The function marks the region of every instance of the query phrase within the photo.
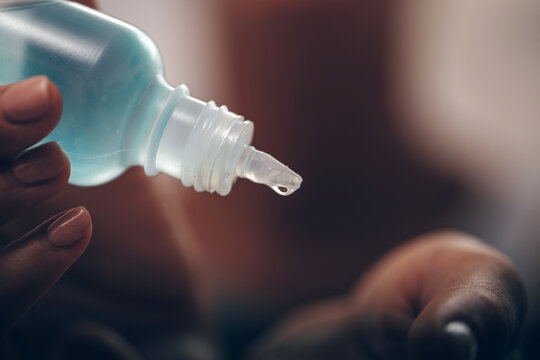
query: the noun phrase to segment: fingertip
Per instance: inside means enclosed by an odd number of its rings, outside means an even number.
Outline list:
[[[70,173],[70,162],[68,157],[57,142],[49,142],[26,151],[13,161],[12,170],[15,177],[22,183],[26,185],[38,185],[44,182],[57,180],[62,184],[66,184]]]
[[[59,279],[80,256],[86,248],[90,239],[92,228],[90,215],[84,207],[78,207],[56,215],[43,223],[31,232],[0,250],[0,263],[2,267],[0,274],[0,324],[0,337]]]
[[[449,291],[432,300],[422,311],[415,320],[409,332],[409,348],[415,359],[467,359],[474,355],[476,359],[499,359],[507,352],[518,328],[515,319],[516,315],[512,304],[513,300],[500,292],[498,286],[492,289],[471,285],[471,288],[457,289]]]
[[[0,87],[0,158],[11,158],[21,151],[35,144],[53,130],[60,120],[62,112],[62,97],[58,88],[51,82],[47,76],[40,75],[12,84]]]
[[[87,244],[90,239],[92,231],[92,220],[90,215],[86,208],[82,206],[79,206],[64,213],[50,224],[47,229],[47,239],[51,245],[57,248],[70,248],[76,246],[81,243]]]
[[[39,203],[56,195],[67,185],[71,171],[69,158],[57,143],[51,142],[29,149],[11,162],[0,168],[0,188],[3,196],[0,205],[0,226]]]
[[[53,88],[49,79],[45,76],[40,75],[26,79],[8,86],[0,98],[0,103],[4,120],[14,124],[23,124],[32,122],[45,115],[51,107],[51,92]]]

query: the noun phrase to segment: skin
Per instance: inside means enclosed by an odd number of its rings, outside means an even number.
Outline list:
[[[466,234],[446,231],[424,235],[392,251],[377,263],[358,283],[347,296],[315,304],[298,311],[280,324],[251,355],[249,359],[327,359],[331,358],[350,359],[499,359],[513,344],[522,321],[525,308],[523,288],[511,262],[501,254]],[[444,331],[446,325],[457,320],[471,327],[473,335],[463,339],[454,338]]]
[[[1,160],[0,193],[0,224],[4,224],[15,217],[23,215],[32,207],[59,192],[67,183],[70,171],[69,161],[57,144],[46,144],[32,149],[17,157],[19,153],[47,134],[58,123],[62,101],[57,88],[44,77],[39,77],[19,85],[19,90],[27,91],[29,86],[39,90],[30,93],[32,97],[25,106],[30,107],[39,103],[32,111],[23,113],[15,123],[8,114],[10,108],[13,114],[13,101],[8,104],[4,101],[16,91],[15,86],[0,86],[0,156]],[[27,311],[60,277],[79,257],[88,245],[92,230],[91,218],[87,210],[81,207],[72,212],[58,213],[25,235],[17,239],[0,238],[4,246],[0,253],[1,281],[0,302],[2,309],[0,316],[0,331],[5,334],[19,317]],[[50,226],[54,224],[68,231],[60,244],[53,241]],[[21,175],[21,166],[25,166],[25,175]]]
[[[135,359],[150,335],[160,337],[206,329],[205,317],[211,316],[213,273],[221,273],[224,287],[238,298],[254,299],[258,307],[282,311],[318,296],[345,292],[380,255],[399,241],[435,223],[430,214],[434,200],[448,182],[417,163],[398,148],[383,120],[381,99],[377,99],[368,123],[358,123],[359,130],[374,130],[379,157],[359,158],[362,165],[385,170],[359,182],[346,203],[352,207],[362,194],[367,195],[363,210],[375,224],[361,223],[353,216],[344,221],[334,215],[314,233],[304,215],[313,216],[321,188],[337,186],[341,183],[320,181],[320,162],[313,162],[310,154],[295,150],[290,133],[280,137],[262,122],[263,149],[294,155],[303,177],[314,182],[287,201],[244,182],[227,198],[195,193],[190,189],[182,189],[176,180],[161,176],[149,178],[139,169],[131,169],[111,183],[93,188],[66,187],[70,166],[60,147],[46,144],[28,151],[27,158],[48,177],[35,183],[21,183],[14,175],[18,155],[53,129],[60,117],[62,104],[58,89],[43,76],[31,88],[47,89],[41,106],[23,96],[8,98],[10,105],[25,109],[28,119],[15,125],[7,118],[5,95],[11,84],[0,89],[0,154],[3,160],[0,190],[0,213],[12,219],[2,230],[1,240],[7,245],[0,254],[1,305],[0,324],[6,333],[17,319],[49,289],[82,253],[94,231],[90,246],[68,273],[31,312],[38,318],[47,314],[59,333],[43,328],[34,333],[29,330],[37,324],[25,319],[15,331],[38,341],[38,350],[51,351],[46,342],[64,333],[64,349],[72,349],[69,342],[101,344],[100,350]],[[304,351],[290,353],[288,345],[298,348],[298,336],[306,336],[316,350],[322,338],[310,335],[310,326],[337,335],[338,351],[350,349],[352,358],[393,358],[404,348],[422,359],[455,347],[443,354],[461,354],[462,344],[449,343],[438,330],[456,316],[471,328],[481,358],[496,358],[508,350],[524,316],[524,291],[516,271],[503,255],[461,233],[435,233],[400,247],[375,265],[347,297],[311,307],[290,320],[250,356],[263,359],[267,352],[286,351],[294,359],[303,359]],[[71,226],[73,245],[59,249],[51,247],[44,232],[57,218],[49,220],[16,242],[11,241],[43,219],[78,205],[76,226]],[[289,2],[267,0],[260,2],[239,2],[231,11],[257,10],[252,20],[278,9],[302,13],[306,20],[327,16],[327,8],[300,1],[291,7]],[[239,46],[266,33],[269,48],[281,46],[263,28],[240,39]],[[242,99],[253,106],[248,112],[264,114],[267,109],[255,100],[263,87]],[[350,9],[347,1],[339,1],[331,17],[335,27]],[[367,6],[368,29],[382,13],[374,1]],[[95,324],[72,324],[83,313],[98,314]],[[312,149],[317,139],[316,126],[299,149]],[[255,63],[267,61],[249,46],[244,49]],[[310,89],[301,87],[304,77],[288,79],[300,94]],[[395,196],[376,201],[377,195],[384,194],[392,186]],[[274,69],[286,70],[290,65],[286,62],[269,68],[269,79]],[[243,68],[249,78],[255,76],[256,66]],[[395,213],[387,214],[376,209],[393,207],[399,206]],[[242,13],[235,13],[246,24],[257,27]],[[377,43],[361,33],[359,43]],[[368,57],[362,66],[368,67],[378,60]],[[327,239],[338,241],[328,253]],[[379,79],[372,74],[367,83],[376,84]],[[309,114],[300,114],[297,120],[306,122]],[[299,32],[299,37],[308,39],[309,32]],[[388,299],[402,299],[402,303],[384,302]],[[366,247],[367,239],[380,247]],[[314,70],[325,64],[311,62]],[[352,168],[353,179],[361,180]],[[270,138],[283,142],[272,145]],[[348,330],[334,332],[335,326]],[[357,23],[353,16],[346,21]],[[265,253],[264,258],[252,254]]]

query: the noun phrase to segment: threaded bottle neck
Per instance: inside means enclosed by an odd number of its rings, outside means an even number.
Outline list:
[[[185,186],[192,186],[198,191],[216,192],[223,196],[228,194],[237,177],[242,177],[268,186],[281,195],[290,195],[300,187],[302,178],[286,166],[271,156],[250,146],[253,134],[253,123],[228,110],[226,106],[219,107],[213,102],[204,102],[191,96],[187,87],[183,85],[175,89],[169,88],[163,93],[169,96],[163,99],[158,115],[155,116],[153,128],[150,132],[142,160],[147,174],[152,175],[162,172],[180,179]]]
[[[161,136],[154,156],[147,156],[147,161],[145,167],[148,173],[157,171],[166,173],[181,180],[185,186],[192,186],[198,191],[216,192],[222,195],[228,195],[236,178],[236,167],[244,147],[250,144],[253,134],[253,124],[242,117],[229,111],[225,106],[217,107],[214,102],[205,102],[190,96],[189,91],[184,85],[175,90],[164,108],[172,106],[171,102],[175,103],[174,109],[162,111],[162,116],[169,116]],[[153,162],[151,158],[155,158],[154,166],[148,165]]]

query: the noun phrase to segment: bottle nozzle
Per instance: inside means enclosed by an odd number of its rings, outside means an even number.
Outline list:
[[[288,167],[280,162],[270,155],[255,149],[253,146],[244,146],[243,152],[235,173],[240,177],[246,178],[254,182],[266,185],[270,187],[277,193],[284,196],[289,195],[296,191],[300,186],[302,182],[302,178]]]
[[[253,123],[230,111],[225,106],[217,107],[214,102],[204,102],[191,96],[187,87],[183,85],[175,89],[162,113],[163,119],[157,124],[166,124],[162,131],[156,131],[156,141],[149,142],[146,158],[145,171],[149,174],[154,174],[160,171],[179,178],[185,186],[193,186],[196,191],[216,192],[222,195],[227,195],[237,177],[243,177],[257,183],[265,184],[281,195],[290,195],[300,187],[302,178],[271,156],[249,145],[253,135]]]

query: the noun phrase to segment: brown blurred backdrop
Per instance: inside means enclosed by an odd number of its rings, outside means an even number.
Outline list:
[[[539,176],[540,130],[540,2],[533,0],[378,1],[330,0],[218,0],[133,2],[126,0],[102,0],[102,10],[135,24],[149,33],[163,52],[167,76],[172,84],[187,83],[195,96],[215,100],[256,123],[255,146],[276,156],[304,176],[303,188],[289,198],[281,198],[261,187],[241,180],[227,198],[185,190],[185,207],[197,243],[211,271],[229,322],[256,327],[277,315],[308,300],[345,292],[366,267],[392,246],[422,232],[439,227],[453,227],[470,231],[499,246],[516,260],[529,286],[532,318],[537,317],[539,270],[535,256],[540,246],[538,219],[540,212]]]

